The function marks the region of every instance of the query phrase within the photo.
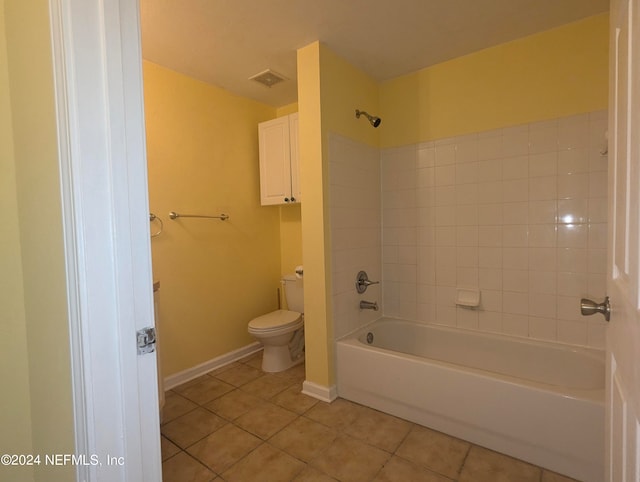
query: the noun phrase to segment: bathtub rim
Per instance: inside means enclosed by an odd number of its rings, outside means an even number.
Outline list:
[[[563,343],[537,339],[533,339],[500,333],[486,332],[465,328],[428,322],[420,322],[388,316],[383,316],[368,323],[336,340],[336,344],[341,343],[352,345],[364,349],[379,351],[396,357],[409,357],[415,360],[436,364],[451,370],[469,372],[479,376],[494,379],[499,379],[507,383],[517,385],[524,385],[536,390],[558,394],[573,399],[587,400],[604,406],[605,400],[605,386],[594,389],[585,389],[554,385],[468,366],[396,351],[364,343],[360,338],[375,325],[391,322],[427,327],[452,333],[460,332],[486,338],[493,338],[536,346],[543,346],[578,353],[601,362],[605,365],[605,351],[597,348],[580,346]]]

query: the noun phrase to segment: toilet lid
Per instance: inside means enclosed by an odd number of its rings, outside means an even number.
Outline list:
[[[301,314],[297,312],[285,310],[278,310],[273,312],[263,315],[254,319],[249,322],[249,327],[253,329],[264,330],[270,330],[279,328],[283,328],[289,325],[295,324],[299,322],[301,318]]]

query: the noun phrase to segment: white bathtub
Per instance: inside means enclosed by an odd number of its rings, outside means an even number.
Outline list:
[[[339,396],[432,428],[586,482],[600,482],[604,476],[604,357],[602,351],[431,325],[383,318],[337,343],[337,381]],[[373,343],[366,342],[368,333],[373,334]]]

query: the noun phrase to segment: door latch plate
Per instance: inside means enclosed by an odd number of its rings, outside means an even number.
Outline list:
[[[155,352],[156,336],[156,332],[154,327],[146,327],[137,331],[137,351],[138,355],[141,355]]]

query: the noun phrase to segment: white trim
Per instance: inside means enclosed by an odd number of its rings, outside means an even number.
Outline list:
[[[165,392],[173,388],[196,378],[212,370],[217,369],[260,351],[264,348],[260,342],[255,342],[230,352],[183,371],[177,373],[164,378],[164,382]]]
[[[90,373],[90,360],[83,355],[83,347],[88,341],[82,328],[82,317],[81,302],[87,295],[82,293],[84,265],[76,233],[82,230],[80,226],[81,221],[75,212],[74,173],[72,165],[71,115],[68,108],[74,101],[68,99],[74,95],[66,73],[65,30],[63,24],[69,22],[67,11],[63,11],[63,6],[59,0],[51,0],[50,7],[51,41],[52,45],[55,95],[62,210],[63,238],[65,249],[65,268],[67,280],[67,298],[70,340],[71,368],[71,376],[73,391],[75,447],[76,454],[89,454],[94,443],[92,435],[94,426],[92,394],[86,390],[85,377],[85,364]],[[76,478],[81,481],[89,480],[90,474],[88,466],[79,463],[76,467]]]
[[[308,381],[304,381],[303,386],[302,393],[325,402],[330,402],[334,401],[337,397],[337,389],[335,384],[329,387],[312,382]]]
[[[79,455],[96,455],[103,463],[107,456],[121,458],[125,463],[77,467],[76,480],[106,480],[117,482],[161,480],[161,463],[156,360],[155,354],[137,356],[135,330],[154,325],[148,216],[145,138],[143,111],[139,10],[137,0],[49,0],[55,99],[57,121],[67,283],[76,449]]]

